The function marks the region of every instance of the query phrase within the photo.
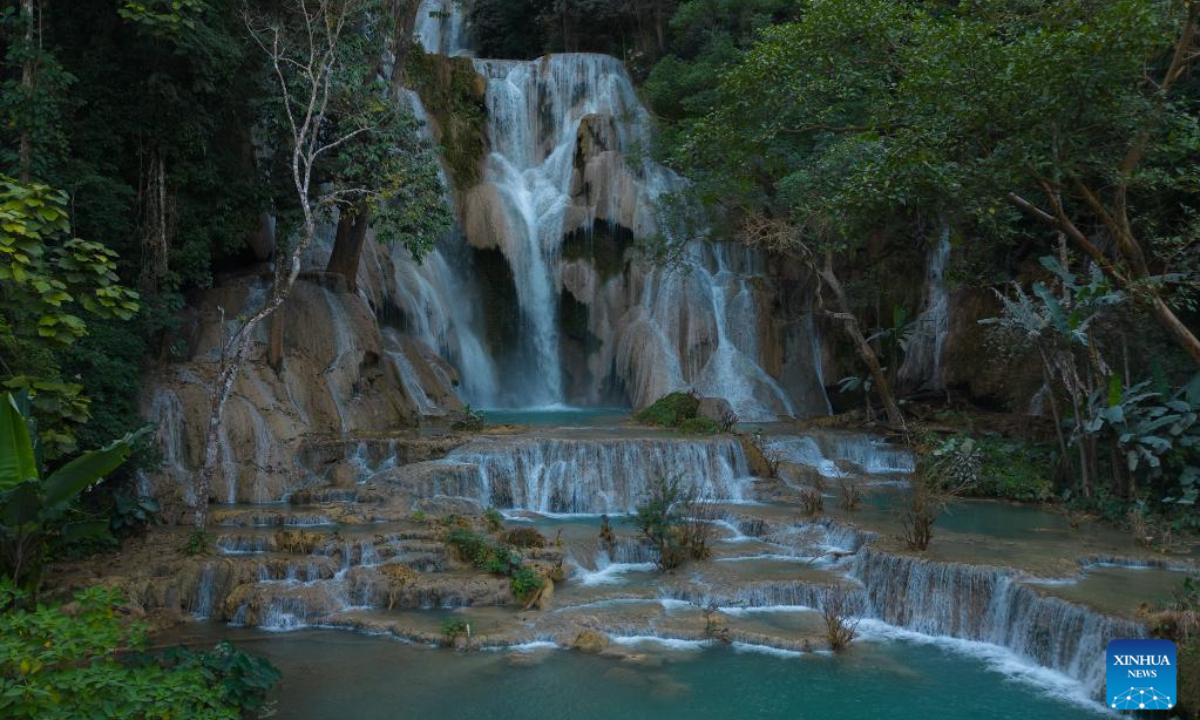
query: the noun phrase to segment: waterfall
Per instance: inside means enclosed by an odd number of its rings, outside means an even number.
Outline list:
[[[693,388],[702,395],[724,397],[743,420],[772,420],[781,415],[795,415],[795,409],[783,388],[758,365],[758,310],[750,288],[750,279],[762,274],[756,267],[758,256],[738,258],[736,254],[748,255],[751,251],[724,243],[710,246],[711,258],[707,263],[696,246],[693,250],[695,261],[686,274],[657,270],[655,281],[646,283],[630,329],[619,338],[617,366],[633,380],[635,404],[645,406],[667,392]],[[639,378],[646,368],[656,368],[665,363],[670,370],[666,376]],[[698,318],[694,314],[696,308],[711,308],[711,313]],[[675,347],[691,349],[680,357]],[[680,283],[693,283],[695,288],[682,288]],[[681,303],[699,303],[682,310]]]
[[[866,615],[917,632],[983,642],[1007,648],[1024,658],[1082,681],[1093,693],[1102,690],[1105,672],[1105,648],[1112,639],[1145,637],[1145,628],[1139,623],[1096,613],[1090,609],[1055,598],[1046,597],[1018,581],[1012,572],[997,568],[937,562],[864,550],[857,556],[854,574],[865,586]]]
[[[744,420],[766,420],[797,413],[792,399],[777,380],[763,369],[759,336],[774,329],[755,295],[755,278],[766,278],[762,257],[747,248],[693,241],[687,249],[687,268],[669,270],[638,266],[632,275],[601,280],[586,262],[563,261],[562,250],[565,235],[581,231],[586,237],[598,226],[644,238],[658,232],[658,206],[687,187],[681,178],[644,155],[650,136],[650,118],[622,64],[613,57],[589,54],[560,54],[533,61],[475,60],[476,69],[486,78],[490,145],[482,186],[471,191],[465,203],[466,226],[474,244],[499,247],[511,268],[521,317],[518,379],[504,405],[535,406],[565,402],[564,376],[558,301],[564,291],[587,307],[589,331],[602,346],[588,358],[593,400],[604,382],[614,379],[636,406],[644,406],[670,391],[694,388],[703,394],[725,397]]]
[[[456,0],[422,0],[419,7],[414,30],[415,38],[427,52],[454,56],[471,54],[468,45],[468,35],[462,3]]]
[[[936,389],[944,387],[941,371],[942,352],[949,325],[949,295],[945,285],[944,274],[951,250],[948,225],[944,225],[938,243],[931,251],[927,260],[925,296],[921,313],[916,320],[916,328],[899,373],[900,379],[915,386],[926,385],[931,388]]]
[[[783,461],[814,468],[825,477],[842,477],[848,475],[848,470],[856,474],[885,475],[901,475],[915,472],[915,459],[907,449],[887,443],[871,436],[851,433],[830,433],[795,436],[777,436],[768,438],[765,442],[767,448],[778,453]]]
[[[467,401],[478,406],[492,406],[495,402],[498,381],[496,368],[480,337],[479,321],[474,310],[480,301],[469,289],[469,268],[453,268],[447,258],[463,248],[464,239],[458,229],[444,235],[418,264],[409,251],[399,244],[393,244],[391,250],[394,272],[390,298],[404,313],[408,326],[405,330],[419,339],[457,368],[461,379],[459,394]],[[401,90],[400,99],[407,104],[422,125],[422,135],[432,143],[428,116],[418,95],[410,90]],[[443,167],[439,174],[449,202],[453,201],[447,176]],[[457,9],[458,4],[445,0]]]
[[[685,483],[691,483],[705,499],[734,502],[743,501],[750,471],[739,441],[727,438],[698,440],[643,438],[604,439],[488,438],[474,441],[451,452],[446,461],[461,484],[446,494],[471,495],[482,504],[502,508],[517,508],[548,513],[619,514],[632,512],[648,493],[651,483],[660,478],[681,477]]]
[[[621,148],[631,148],[635,133],[640,136],[644,114],[629,78],[617,59],[603,55],[554,55],[532,62],[476,60],[477,70],[488,79],[487,101],[492,152],[486,161],[485,180],[494,191],[503,226],[492,229],[512,271],[523,324],[522,342],[530,363],[524,374],[525,385],[519,404],[538,406],[562,402],[564,398],[558,332],[558,261],[564,232],[574,228],[567,227],[576,144],[582,122],[587,115],[634,119],[616,125],[617,142]],[[577,218],[577,226],[587,219]]]

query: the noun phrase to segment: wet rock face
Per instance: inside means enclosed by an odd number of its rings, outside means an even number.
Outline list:
[[[341,292],[339,278],[317,274],[302,276],[279,313],[260,326],[227,405],[219,438],[219,465],[209,498],[218,502],[275,502],[300,489],[325,472],[329,459],[317,466],[307,465],[305,447],[317,439],[383,432],[414,425],[422,416],[442,414],[461,408],[456,387],[462,382],[456,370],[422,338],[438,338],[436,329],[412,316],[410,332],[381,326],[373,310],[397,305],[385,298],[398,296],[394,258],[371,243],[364,257],[358,295]],[[165,502],[169,515],[180,515],[191,502],[191,482],[202,461],[212,378],[218,368],[222,345],[236,329],[238,320],[262,306],[269,289],[265,278],[243,277],[196,296],[174,347],[187,349],[154,370],[148,379],[141,413],[158,426],[156,439],[165,456],[163,470],[145,479],[145,489]],[[277,370],[269,362],[271,324],[283,322],[281,362]],[[410,287],[399,301],[402,307],[418,306]],[[341,468],[335,472],[352,474],[353,469]],[[346,459],[344,451],[329,460]],[[307,261],[320,266],[321,257]]]

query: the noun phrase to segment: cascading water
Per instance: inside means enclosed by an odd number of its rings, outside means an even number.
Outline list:
[[[415,38],[427,52],[453,56],[471,54],[468,44],[467,24],[464,15],[461,0],[422,0],[419,7],[414,30]]]
[[[523,396],[516,404],[538,406],[564,401],[558,333],[558,259],[567,219],[576,142],[581,121],[588,115],[636,116],[641,108],[617,59],[598,55],[555,55],[533,62],[476,60],[477,70],[488,79],[487,100],[492,151],[487,160],[485,176],[499,201],[504,227],[494,229],[513,274],[523,325],[522,350],[529,354]],[[630,128],[617,125],[618,136],[629,132]]]
[[[689,246],[689,268],[673,271],[641,268],[635,281],[620,276],[603,283],[581,278],[588,268],[574,267],[568,282],[561,252],[566,234],[590,231],[599,224],[626,230],[636,238],[656,233],[659,202],[685,188],[682,179],[644,155],[638,163],[629,159],[648,145],[650,121],[621,62],[604,55],[562,54],[531,61],[476,60],[476,69],[488,79],[487,98],[492,154],[487,158],[484,188],[475,190],[467,211],[474,242],[499,246],[512,270],[522,323],[522,384],[519,397],[506,402],[524,406],[562,403],[565,395],[560,340],[559,299],[567,283],[589,287],[593,296],[573,286],[572,297],[588,306],[589,328],[603,346],[590,362],[596,383],[613,373],[635,405],[646,405],[669,391],[695,388],[703,394],[726,397],[743,419],[762,420],[796,413],[791,398],[760,365],[758,339],[761,312],[748,279],[762,273],[761,262],[753,252],[723,244]]]
[[[750,469],[739,442],[731,439],[689,440],[638,438],[606,439],[559,439],[523,438],[519,439],[479,439],[451,452],[446,461],[459,483],[457,488],[442,487],[443,494],[465,495],[479,501],[481,505],[555,513],[631,513],[646,496],[653,480],[681,475],[706,499],[736,502],[743,500]]]
[[[996,568],[933,562],[864,550],[857,557],[854,575],[865,585],[866,614],[890,624],[929,635],[938,635],[989,643],[1010,649],[1022,657],[1080,680],[1093,692],[1101,691],[1105,672],[1104,649],[1113,638],[1143,638],[1146,629],[1141,624],[1100,614],[1056,598],[1047,598],[1017,581],[1011,572]]]
[[[945,270],[951,250],[949,239],[949,225],[944,225],[938,244],[931,251],[927,262],[925,295],[921,313],[915,321],[916,328],[904,361],[899,371],[900,380],[915,386],[924,385],[935,390],[944,387],[941,370],[942,351],[949,328],[949,295],[945,283]]]

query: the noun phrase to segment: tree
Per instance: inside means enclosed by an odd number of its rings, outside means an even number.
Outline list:
[[[420,126],[398,92],[420,3],[415,0],[387,0],[380,9],[386,23],[376,22],[371,34],[361,33],[347,39],[346,63],[334,80],[340,94],[346,95],[335,104],[345,111],[330,119],[332,125],[371,128],[370,132],[355,135],[323,160],[319,175],[341,187],[375,188],[379,191],[339,202],[339,220],[327,271],[343,275],[352,293],[356,288],[356,275],[369,228],[373,226],[380,242],[400,242],[419,260],[436,236],[450,228],[452,220],[441,185],[437,160],[420,134]],[[385,53],[393,57],[390,74],[386,81],[381,77]],[[387,39],[382,43],[372,39],[376,33]]]
[[[121,285],[117,273],[117,254],[100,243],[72,237],[65,193],[40,184],[23,184],[0,174],[0,341],[12,359],[0,366],[0,377],[8,390],[28,392],[41,419],[42,443],[50,459],[74,451],[75,445],[73,426],[88,419],[88,401],[80,384],[62,381],[53,351],[69,347],[87,334],[88,325],[82,316],[128,320],[139,311],[139,294]]]
[[[680,476],[670,478],[659,478],[653,481],[644,502],[637,507],[635,520],[643,536],[658,552],[657,566],[664,571],[674,570],[690,560],[705,560],[711,556],[710,542],[713,532],[712,513],[695,486],[684,482]]]
[[[207,653],[178,648],[156,653],[146,652],[147,629],[142,623],[132,623],[120,612],[125,602],[117,590],[97,586],[75,594],[72,604],[61,606],[38,605],[26,610],[28,595],[0,579],[0,607],[19,607],[0,614],[0,714],[12,719],[64,720],[83,717],[158,718],[185,717],[200,720],[235,720],[246,716],[242,712],[258,708],[281,673],[265,659],[246,654],[224,641]]]
[[[361,3],[351,0],[295,0],[287,4],[286,16],[262,19],[247,14],[244,22],[267,58],[277,87],[288,151],[288,176],[300,208],[300,226],[289,250],[277,245],[278,262],[267,299],[224,342],[214,381],[207,424],[203,465],[196,475],[194,525],[201,529],[206,522],[210,483],[218,463],[220,430],[227,401],[251,347],[256,327],[278,310],[290,293],[300,272],[302,253],[315,241],[319,217],[341,198],[355,191],[346,187],[318,195],[314,181],[316,165],[323,155],[371,129],[360,126],[331,137],[326,122],[336,96],[335,79],[344,61],[341,45],[344,35],[353,32],[352,22]]]
[[[288,0],[276,14],[261,16],[247,12],[244,19],[247,29],[266,58],[273,88],[267,132],[278,139],[290,193],[296,205],[296,229],[289,246],[277,239],[275,271],[266,300],[223,342],[207,424],[204,461],[196,480],[194,523],[201,528],[206,519],[209,488],[218,463],[220,429],[225,406],[252,344],[256,328],[280,309],[300,274],[302,253],[317,239],[318,223],[334,214],[371,210],[382,233],[400,235],[416,255],[430,244],[429,226],[443,227],[427,217],[432,179],[436,180],[436,170],[428,159],[405,157],[404,148],[391,146],[400,132],[414,133],[415,123],[400,124],[404,116],[386,96],[387,83],[373,82],[364,91],[365,68],[381,57],[382,50],[371,43],[376,34],[391,37],[378,27],[368,32],[367,23],[383,7],[374,0]],[[340,267],[356,266],[362,239],[334,253]]]
[[[1189,248],[1196,234],[1197,201],[1193,193],[1196,144],[1195,88],[1186,71],[1198,59],[1195,0],[1048,1],[935,3],[873,0],[860,3],[802,2],[798,21],[770,27],[740,62],[723,75],[712,111],[688,125],[675,159],[691,170],[702,195],[735,211],[764,210],[770,217],[785,218],[824,239],[837,238],[845,252],[876,232],[917,233],[927,217],[949,222],[954,238],[981,237],[997,243],[1038,235],[1029,217],[1064,235],[1135,301],[1143,305],[1191,360],[1200,363],[1200,344],[1176,313],[1189,304],[1198,279]]]
[[[128,437],[102,449],[85,452],[44,478],[36,429],[25,400],[6,394],[0,402],[0,551],[0,570],[13,585],[36,596],[49,540],[54,535],[75,539],[107,532],[108,520],[75,522],[63,521],[71,504],[85,490],[98,483],[125,461],[129,455],[133,437]]]

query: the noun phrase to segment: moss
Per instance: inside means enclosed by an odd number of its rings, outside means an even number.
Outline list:
[[[487,129],[486,80],[477,73],[471,60],[463,57],[449,57],[427,53],[417,44],[410,51],[405,68],[409,85],[418,93],[427,112],[437,126],[444,159],[452,181],[460,191],[479,183],[483,160],[488,148]]]
[[[981,480],[975,491],[979,494],[1021,501],[1041,502],[1049,500],[1055,495],[1052,475],[1055,451],[1048,445],[1017,440],[984,437],[977,440],[982,455]]]
[[[679,428],[683,433],[709,435],[716,434],[719,430],[717,423],[710,418],[702,416],[697,416],[686,420],[679,424]]]
[[[694,394],[683,392],[675,392],[664,396],[635,415],[635,420],[641,424],[668,427],[679,427],[689,420],[696,419],[698,413],[700,398]]]

